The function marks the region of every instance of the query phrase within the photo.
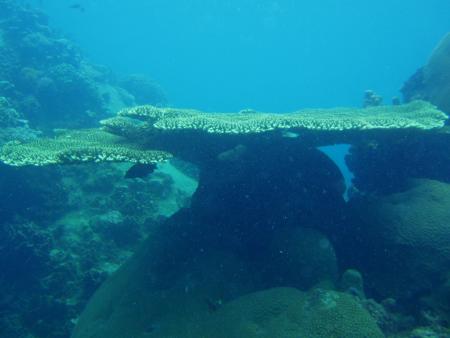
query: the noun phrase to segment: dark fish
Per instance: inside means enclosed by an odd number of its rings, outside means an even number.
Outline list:
[[[128,169],[124,177],[127,179],[138,178],[143,178],[154,172],[156,168],[156,164],[148,164],[136,163]]]
[[[218,310],[223,304],[222,305],[222,300],[213,300],[209,298],[205,298],[206,306],[207,304],[208,310],[211,314],[212,313]]]
[[[69,6],[70,9],[79,10],[79,11],[84,13],[85,12],[85,8],[80,4],[78,3],[76,3]]]

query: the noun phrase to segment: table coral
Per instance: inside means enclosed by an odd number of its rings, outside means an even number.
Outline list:
[[[171,155],[163,151],[151,150],[144,150],[136,146],[126,142],[122,138],[94,129],[89,130],[69,131],[54,138],[38,139],[28,143],[9,142],[1,149],[0,158],[4,163],[17,166],[32,165],[39,166],[55,164],[69,164],[87,162],[125,162],[148,163],[155,163],[169,159]]]
[[[279,129],[297,129],[336,131],[353,130],[410,128],[427,129],[442,127],[448,117],[432,105],[424,101],[415,101],[406,105],[392,106],[382,106],[363,108],[304,109],[291,113],[284,114],[272,113],[263,113],[250,110],[243,110],[237,113],[208,113],[190,109],[164,108],[152,106],[140,106],[120,111],[118,115],[124,117],[130,117],[140,119],[152,124],[154,128],[165,130],[201,130],[210,133],[231,134],[259,133]]]

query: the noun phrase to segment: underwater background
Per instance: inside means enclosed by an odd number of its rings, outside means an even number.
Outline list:
[[[303,107],[323,107],[360,105],[362,90],[373,89],[389,100],[398,94],[403,82],[419,67],[425,63],[435,45],[448,30],[449,3],[444,0],[433,0],[426,3],[416,0],[406,2],[401,0],[365,2],[351,0],[293,1],[228,0],[224,1],[142,1],[136,0],[125,2],[110,0],[78,2],[86,9],[84,13],[66,8],[73,2],[42,0],[41,7],[48,13],[51,25],[60,29],[79,45],[90,60],[107,66],[117,72],[126,74],[141,73],[154,79],[167,91],[173,105],[213,111],[237,111],[246,107],[262,111],[290,111]]]
[[[447,117],[450,112],[450,3],[444,0],[416,1],[364,1],[166,0],[78,0],[0,0],[0,245],[0,337],[239,338],[450,337],[450,141]]]

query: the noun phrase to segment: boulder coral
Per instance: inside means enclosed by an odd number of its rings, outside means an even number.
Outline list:
[[[274,337],[287,338],[301,337],[322,338],[339,338],[343,337],[366,338],[385,337],[375,321],[363,307],[350,295],[333,291],[317,289],[304,293],[292,288],[275,288],[243,296],[226,304],[209,318],[204,325],[205,330],[200,323],[200,336],[223,338],[270,338]]]
[[[442,182],[424,179],[418,179],[410,182],[410,186],[405,191],[378,198],[361,207],[359,211],[364,221],[362,237],[363,241],[361,254],[362,258],[361,264],[372,289],[381,297],[406,298],[413,298],[420,294],[424,295],[430,292],[444,282],[447,272],[443,267],[450,266],[450,185]]]
[[[145,289],[141,289],[140,300],[129,293],[123,296],[123,307],[117,307],[109,316],[104,312],[100,314],[90,311],[89,316],[82,317],[80,324],[75,331],[73,337],[90,337],[94,338],[107,337],[121,337],[125,334],[133,334],[133,337],[145,337],[149,335],[156,338],[180,337],[193,338],[201,337],[230,338],[271,338],[275,337],[286,338],[304,337],[319,338],[334,338],[349,337],[372,338],[385,337],[376,322],[354,297],[348,294],[328,290],[314,289],[308,292],[303,292],[293,288],[274,288],[244,295],[221,305],[215,310],[195,305],[195,295],[181,296],[178,300],[168,293],[165,300],[155,300],[154,294],[145,295]],[[171,306],[165,302],[177,302],[179,307],[189,306],[189,301],[182,299],[190,296],[190,314],[185,314],[188,308],[170,311]],[[103,307],[99,299],[95,299],[98,311]],[[143,303],[142,298],[153,299],[154,303]],[[132,303],[136,306],[126,309],[124,305]],[[104,296],[109,285],[102,287]],[[131,320],[133,316],[139,316],[140,320]],[[143,311],[138,315],[138,308]],[[153,309],[156,303],[159,308]],[[111,288],[108,292],[115,292]]]

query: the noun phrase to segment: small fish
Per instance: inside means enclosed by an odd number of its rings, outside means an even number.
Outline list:
[[[139,178],[144,178],[150,174],[153,173],[156,168],[156,164],[148,164],[136,163],[128,169],[124,176],[126,179]]]
[[[85,12],[85,9],[83,5],[82,7],[82,5],[78,3],[75,3],[69,6],[70,9],[78,10],[83,13]]]
[[[287,138],[297,138],[301,135],[297,133],[296,132],[286,131],[282,131],[282,137]]]

